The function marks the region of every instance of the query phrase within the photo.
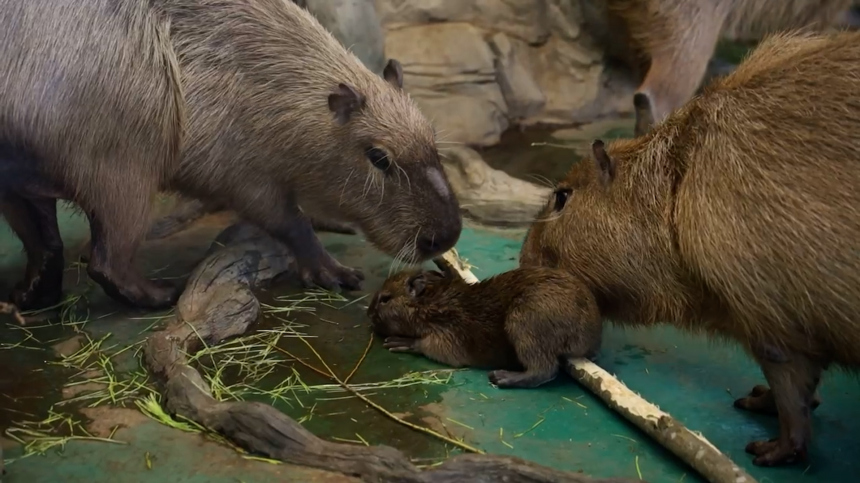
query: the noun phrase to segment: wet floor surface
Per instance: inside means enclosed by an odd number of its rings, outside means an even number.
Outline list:
[[[74,317],[67,315],[65,325],[34,324],[29,333],[6,326],[0,332],[0,429],[20,428],[23,422],[44,420],[53,411],[74,415],[95,435],[111,436],[124,444],[70,441],[62,452],[53,447],[45,456],[32,456],[10,464],[5,482],[226,481],[347,481],[343,476],[290,466],[252,461],[197,434],[172,429],[143,416],[129,399],[124,411],[112,409],[113,403],[89,409],[92,399],[61,405],[62,399],[81,394],[66,387],[78,371],[55,364],[75,349],[75,343],[59,344],[73,338],[105,342],[108,353],[138,342],[164,322],[152,314],[126,310],[110,300],[71,266],[66,277],[71,293],[82,295]],[[566,377],[534,390],[499,390],[490,385],[483,370],[453,371],[413,355],[387,353],[376,339],[349,382],[398,417],[491,452],[521,456],[546,465],[602,477],[641,477],[650,482],[699,481],[691,472]],[[762,482],[852,481],[860,469],[860,443],[852,436],[860,431],[857,402],[860,391],[855,379],[839,374],[828,374],[822,385],[823,404],[814,414],[816,440],[809,465],[778,469],[754,468],[742,448],[751,439],[769,437],[776,429],[776,419],[746,414],[731,407],[732,400],[762,381],[759,370],[736,347],[719,345],[669,329],[629,330],[608,327],[599,363],[645,397],[704,435]],[[297,358],[319,369],[322,364],[300,339],[286,336],[277,343],[283,362],[257,384],[277,397],[256,392],[245,397],[274,404],[319,436],[332,441],[389,445],[399,448],[420,464],[432,464],[457,451],[452,445],[408,429],[330,385],[330,381],[292,359]],[[298,291],[286,283],[258,293],[260,300],[270,306],[254,330],[282,330],[287,325],[312,345],[336,374],[344,379],[361,360],[371,338],[362,297],[377,288],[389,272],[391,260],[369,248],[359,236],[324,235],[327,247],[343,263],[365,269],[365,291],[341,301],[305,301],[314,311],[283,312]],[[583,156],[593,132],[581,129],[511,141],[522,150],[504,156],[484,153],[491,163],[524,178],[535,174],[552,179],[562,174],[561,161]],[[185,234],[147,245],[140,264],[161,278],[187,275],[228,220],[212,216]],[[523,232],[468,228],[457,247],[481,278],[515,267]],[[16,242],[9,235],[0,240],[0,264],[4,274],[19,274],[22,262]],[[63,231],[71,253],[86,237],[84,221],[71,217],[64,220]],[[141,371],[131,349],[112,361],[122,378]],[[21,447],[3,440],[6,458],[21,457]],[[222,375],[227,384],[239,382],[244,376],[236,373]],[[558,158],[541,163],[551,151]],[[531,145],[534,141],[566,146]],[[411,385],[392,387],[392,380]],[[292,390],[280,390],[288,380]],[[210,363],[201,358],[201,369]]]

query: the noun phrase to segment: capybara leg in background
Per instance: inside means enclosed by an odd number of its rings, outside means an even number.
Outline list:
[[[772,466],[786,464],[806,459],[808,445],[811,440],[811,409],[823,367],[801,354],[792,353],[783,358],[775,358],[754,354],[760,365],[770,385],[770,390],[777,409],[780,426],[779,437],[768,441],[755,441],[748,444],[745,451],[756,456],[754,464],[762,466]]]
[[[640,136],[648,132],[656,122],[660,122],[674,110],[684,105],[696,92],[704,77],[720,36],[720,23],[712,22],[700,22],[701,28],[686,33],[684,37],[678,39],[661,51],[651,53],[651,66],[633,97],[633,103],[636,120],[634,135]]]
[[[27,255],[27,265],[24,280],[18,283],[12,293],[11,300],[20,310],[32,310],[50,307],[61,302],[64,265],[63,244],[58,227],[56,211],[56,200],[48,198],[26,198],[15,195],[7,195],[0,205],[0,209],[11,228],[21,240]]]
[[[636,119],[633,133],[638,137],[649,131],[654,124],[662,121],[667,115],[687,102],[695,93],[702,81],[733,4],[728,1],[636,0],[608,0],[610,23],[623,29],[623,37],[628,39],[625,56],[636,72],[645,67],[644,78],[634,94],[634,111]]]

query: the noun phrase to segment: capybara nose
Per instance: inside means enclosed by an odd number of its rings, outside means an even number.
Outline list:
[[[376,293],[372,298],[367,310],[367,314],[372,317],[376,312],[379,305],[384,304],[391,300],[391,294],[388,292],[382,291]]]
[[[424,260],[440,255],[455,246],[459,238],[462,228],[461,222],[456,222],[435,233],[423,234],[416,239],[416,245],[417,255]]]

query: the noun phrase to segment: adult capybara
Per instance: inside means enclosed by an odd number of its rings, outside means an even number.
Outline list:
[[[385,338],[384,346],[393,352],[417,353],[442,363],[456,367],[476,367],[495,370],[489,373],[489,381],[500,387],[536,387],[552,380],[557,376],[562,358],[595,357],[602,341],[602,322],[593,296],[581,281],[565,270],[540,267],[515,269],[473,284],[467,283],[457,272],[441,262],[436,262],[441,272],[416,269],[403,271],[390,276],[372,299],[368,311],[374,332]]]
[[[719,39],[756,40],[767,34],[790,29],[803,28],[819,30],[840,24],[852,5],[852,0],[710,0],[706,1],[686,0],[607,0],[608,23],[614,27],[613,35],[627,44],[625,48],[628,58],[637,68],[644,67],[644,77],[634,96],[636,119],[635,135],[641,135],[675,109],[680,107],[692,97],[702,81]]]
[[[0,95],[0,193],[8,203],[45,203],[60,198],[77,202],[89,219],[93,241],[87,272],[112,296],[131,305],[154,308],[171,305],[178,290],[143,278],[133,267],[134,255],[148,228],[147,215],[155,192],[169,189],[234,210],[287,244],[295,253],[303,282],[329,288],[360,286],[361,273],[336,262],[317,240],[308,217],[318,216],[357,225],[374,245],[390,254],[418,261],[437,255],[456,244],[461,228],[460,208],[440,165],[432,127],[402,88],[402,69],[396,61],[389,61],[382,78],[370,72],[306,11],[284,0],[0,0],[0,69],[3,73]],[[30,219],[49,240],[58,237],[52,213]],[[61,275],[42,274],[44,280]],[[34,295],[23,300],[44,300]]]
[[[746,447],[759,466],[785,464],[805,457],[811,434],[810,412],[821,373],[832,364],[855,371],[860,365],[860,189],[860,33],[843,33],[831,36],[777,35],[766,39],[731,75],[715,82],[644,137],[604,145],[596,140],[591,161],[577,163],[558,187],[525,238],[520,264],[566,268],[585,280],[596,296],[603,315],[620,323],[651,325],[664,321],[686,329],[739,342],[760,365],[771,388],[735,401],[738,407],[766,411],[768,403],[775,403],[781,427],[778,440],[753,442]]]

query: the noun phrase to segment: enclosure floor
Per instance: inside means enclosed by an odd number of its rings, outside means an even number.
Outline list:
[[[777,429],[776,418],[752,415],[732,408],[732,400],[764,381],[757,367],[735,346],[713,344],[666,327],[649,330],[626,330],[607,326],[599,364],[642,395],[705,436],[762,482],[855,481],[860,471],[860,409],[860,387],[854,378],[836,372],[827,373],[821,387],[822,404],[814,414],[815,443],[810,450],[810,465],[773,469],[756,468],[742,448],[751,440],[771,437]],[[455,371],[447,384],[424,384],[367,392],[369,397],[400,417],[430,427],[492,453],[511,454],[554,467],[601,477],[637,475],[650,482],[700,481],[693,473],[567,377],[534,390],[500,390],[491,386],[482,370]],[[32,456],[10,464],[4,483],[153,481],[180,482],[356,481],[343,476],[310,469],[252,461],[199,435],[175,430],[145,417],[132,406],[128,409],[83,409],[92,431],[121,426],[114,438],[128,444],[71,441],[62,452],[51,450],[44,456]],[[58,359],[52,346],[77,335],[64,327],[50,327],[37,334],[41,343],[28,343],[33,349],[8,349],[8,344],[21,343],[22,332],[0,327],[0,431],[25,420],[40,421],[59,400],[70,375],[47,364]],[[291,405],[278,406],[322,438],[356,440],[398,447],[419,463],[431,464],[454,452],[453,448],[395,423],[345,394],[298,393]],[[324,359],[342,376],[351,372],[371,338],[362,300],[341,311],[319,306],[316,313],[295,315]],[[230,221],[223,216],[209,216],[181,235],[145,245],[140,263],[145,272],[161,277],[188,274],[219,231]],[[457,246],[481,279],[515,267],[523,233],[468,227]],[[111,334],[110,341],[118,346],[134,343],[147,335],[143,314],[125,309],[107,298],[97,287],[88,291],[89,321],[83,329],[93,340]],[[492,163],[515,172],[524,170],[553,178],[565,171],[558,164],[575,162],[592,132],[579,130],[548,141],[580,144],[577,152],[542,147],[531,165],[509,147],[487,153]],[[342,263],[363,268],[367,277],[362,295],[374,291],[389,272],[391,259],[376,252],[359,236],[322,235],[326,246]],[[389,354],[376,339],[351,384],[388,381],[414,371],[446,369],[416,356]],[[23,271],[20,243],[3,227],[0,242],[0,289],[4,294]],[[65,211],[60,223],[68,250],[67,263],[74,261],[88,235],[85,219]],[[66,290],[80,293],[87,280],[71,267],[67,273]],[[286,339],[281,345],[306,361],[315,361],[298,339]],[[259,295],[263,301],[277,306],[276,297],[297,290],[280,284]],[[6,458],[18,458],[22,448],[0,438]],[[329,382],[297,365],[303,380],[310,385]],[[607,125],[605,139],[627,134]],[[117,370],[135,370],[137,361],[132,359]],[[259,322],[260,328],[277,322],[270,315]],[[290,377],[292,368],[274,379]],[[64,411],[77,410],[74,405],[62,407]]]

